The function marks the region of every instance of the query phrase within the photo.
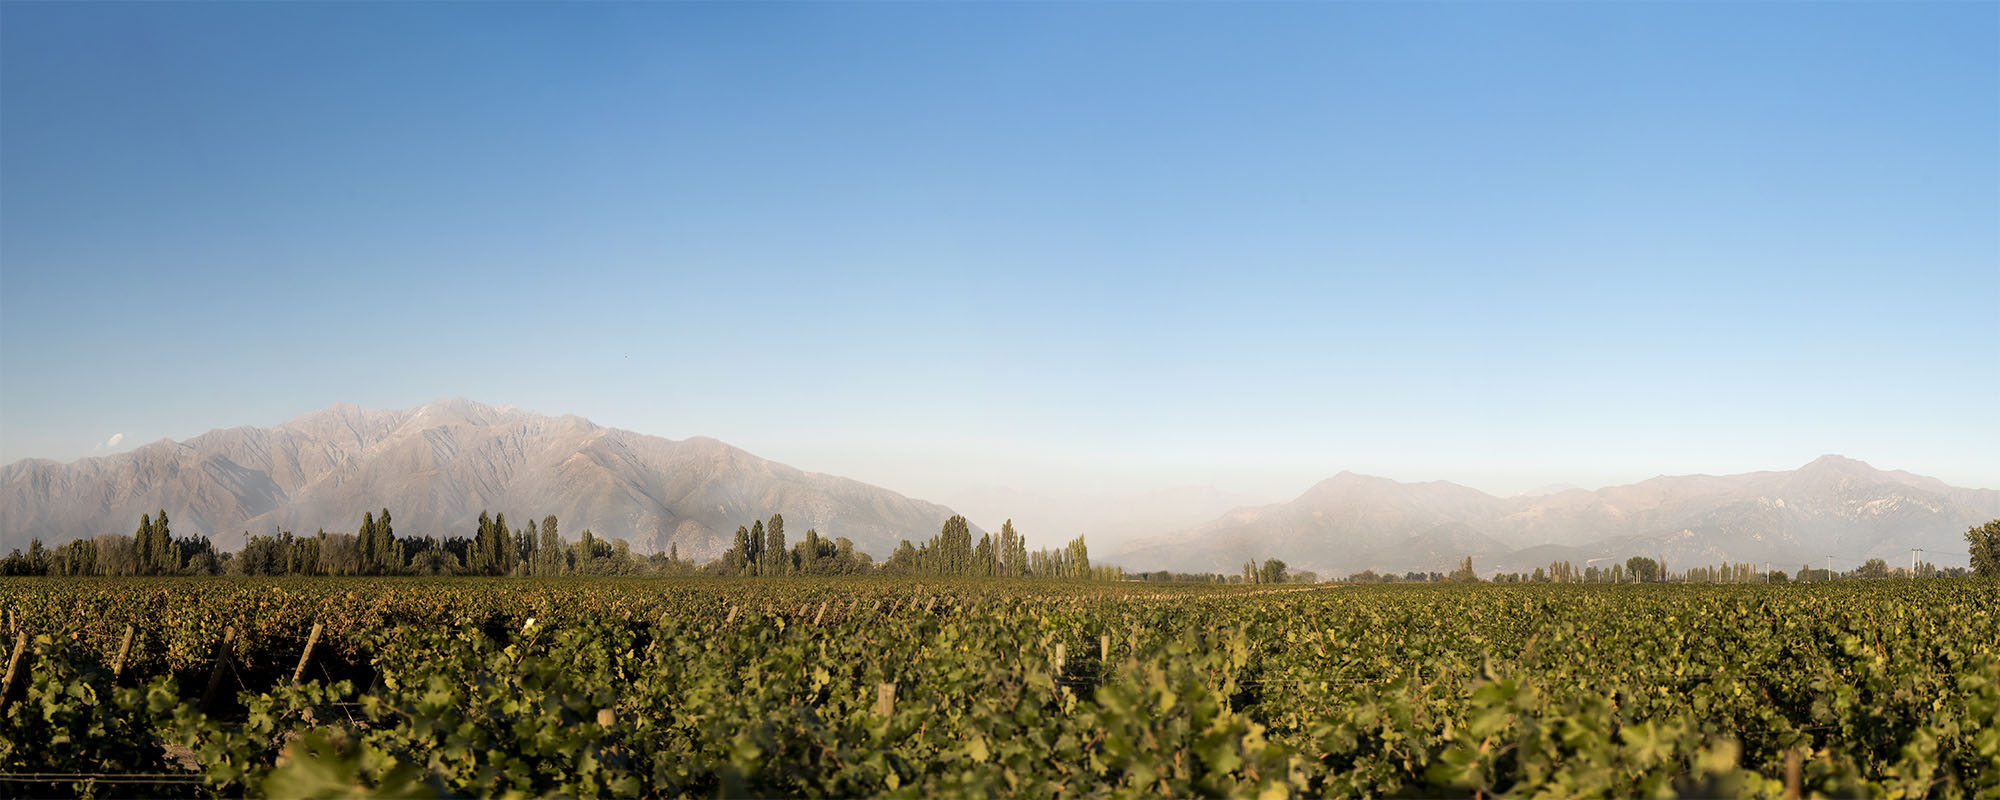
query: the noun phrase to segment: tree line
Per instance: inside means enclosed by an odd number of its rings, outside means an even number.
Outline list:
[[[166,511],[143,516],[134,535],[105,534],[49,548],[34,538],[25,553],[17,548],[0,563],[0,575],[109,576],[201,575],[354,576],[379,575],[492,575],[632,574],[675,571],[672,555],[637,556],[623,540],[605,540],[586,529],[574,543],[563,538],[554,514],[514,529],[504,514],[492,515],[483,511],[471,536],[397,536],[389,509],[365,513],[355,533],[319,531],[309,536],[282,531],[267,535],[245,534],[237,552],[220,552],[208,536],[174,537]]]
[[[1237,575],[1160,572],[1126,574],[1122,567],[1092,564],[1082,535],[1058,549],[1029,550],[1010,520],[974,541],[964,516],[947,518],[938,534],[919,544],[904,539],[879,566],[846,537],[825,538],[812,529],[788,546],[782,514],[738,528],[731,548],[705,565],[680,558],[676,543],[666,553],[634,554],[625,540],[599,538],[586,528],[574,543],[562,535],[555,514],[514,529],[503,514],[481,513],[472,536],[397,537],[389,509],[365,513],[356,532],[246,534],[237,553],[221,552],[207,536],[175,537],[166,510],[142,516],[134,534],[105,534],[48,548],[37,538],[0,561],[0,575],[113,576],[206,575],[464,575],[479,576],[626,575],[809,576],[873,574],[1269,584],[1318,582],[1316,573],[1292,570],[1278,558],[1248,561]],[[1503,573],[1492,578],[1499,583],[1772,582],[1901,577],[2000,577],[2000,519],[1967,529],[1970,568],[1944,568],[1922,561],[1913,568],[1891,567],[1881,558],[1869,559],[1855,570],[1839,572],[1803,565],[1794,575],[1741,563],[1692,567],[1675,576],[1662,558],[1634,557],[1604,567],[1557,561],[1528,573]],[[1345,580],[1352,583],[1480,581],[1468,555],[1453,572],[1352,573]]]
[[[973,543],[968,522],[960,515],[946,520],[939,534],[919,545],[905,539],[881,565],[846,537],[825,537],[810,528],[799,541],[788,544],[782,514],[738,528],[731,548],[705,565],[681,558],[676,543],[665,554],[636,554],[625,540],[599,538],[586,528],[575,542],[563,537],[555,514],[515,529],[504,514],[482,511],[470,536],[398,536],[387,508],[365,514],[354,533],[325,531],[303,536],[285,530],[268,535],[244,534],[241,548],[233,553],[219,551],[208,537],[173,537],[166,511],[143,516],[134,535],[106,534],[47,548],[38,537],[0,562],[0,575],[113,576],[196,575],[325,576],[419,575],[423,576],[696,575],[773,577],[876,574],[1123,580],[1123,569],[1090,563],[1087,546],[1080,536],[1058,550],[1029,550],[1009,519],[998,535],[986,534]]]

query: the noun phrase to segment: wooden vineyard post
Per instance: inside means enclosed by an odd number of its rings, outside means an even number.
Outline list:
[[[728,614],[725,620],[725,625],[733,624],[738,612],[738,606],[732,605]]]
[[[1802,796],[1802,757],[1800,751],[1795,748],[1787,751],[1785,766],[1785,784],[1784,797],[1788,800],[1799,800]]]
[[[892,716],[896,691],[896,683],[879,683],[877,687],[875,713],[878,717],[888,718]]]
[[[614,726],[616,719],[615,710],[607,708],[598,710],[596,714],[596,721],[599,726],[608,728]]]
[[[129,653],[136,630],[134,625],[128,623],[125,629],[119,650],[114,660],[113,669],[114,681],[122,676],[122,672]]]
[[[225,630],[222,639],[213,652],[213,665],[209,682],[203,697],[202,707],[205,712],[213,713],[214,709],[215,699],[221,688],[224,676],[228,668],[228,664],[235,635],[234,626],[227,626]]]
[[[27,657],[27,635],[17,632],[4,680],[0,685],[0,711],[4,711],[13,701],[20,684],[25,684],[28,670]]]
[[[1062,676],[1066,662],[1066,643],[1058,642],[1055,646],[1053,665],[1054,676],[1059,680]]]
[[[1109,652],[1110,638],[1107,634],[1101,634],[1099,638],[1100,650],[1100,661],[1107,666],[1110,664]]]
[[[300,684],[317,642],[322,632],[322,623],[316,622],[310,630],[309,635],[293,674],[291,682],[295,686]]]
[[[813,625],[817,626],[821,625],[830,604],[830,600],[823,601],[813,619]]]

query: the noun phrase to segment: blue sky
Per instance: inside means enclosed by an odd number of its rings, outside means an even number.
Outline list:
[[[1282,498],[1342,469],[1510,492],[1556,482],[1595,486],[1672,473],[1791,468],[1829,451],[1982,488],[2000,486],[2000,9],[1995,3],[1705,4],[6,4],[0,7],[0,460],[79,457],[238,424],[268,425],[336,401],[395,408],[458,395],[668,436],[712,435],[768,457],[937,499],[974,484],[1089,493],[1201,483]]]

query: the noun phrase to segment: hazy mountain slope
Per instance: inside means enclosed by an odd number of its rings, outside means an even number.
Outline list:
[[[1425,564],[1429,569],[1467,554],[1489,555],[1512,549],[1479,529],[1479,524],[1499,514],[1505,502],[1472,489],[1444,482],[1409,484],[1344,472],[1313,487],[1291,502],[1237,510],[1185,532],[1140,541],[1109,557],[1131,569],[1236,572],[1246,560],[1277,557],[1298,568],[1355,571],[1374,565]]]
[[[364,511],[389,507],[400,535],[468,535],[482,510],[510,513],[514,528],[555,513],[570,539],[586,527],[603,536],[626,538],[639,550],[663,550],[675,543],[684,556],[708,558],[727,548],[736,526],[782,512],[792,539],[813,527],[827,536],[849,536],[861,550],[884,556],[902,538],[918,540],[934,535],[952,510],[837,476],[810,473],[763,459],[713,439],[672,440],[601,427],[575,416],[551,417],[452,398],[405,410],[366,410],[342,404],[308,413],[271,428],[243,427],[213,431],[180,443],[162,440],[128,453],[65,464],[31,459],[0,467],[0,547],[24,547],[31,536],[50,544],[104,532],[130,532],[141,513],[167,508],[178,534],[208,533],[230,548],[241,531],[353,529]]]
[[[984,486],[963,489],[941,499],[991,530],[997,530],[1005,520],[1012,519],[1017,530],[1027,537],[1030,547],[1056,547],[1083,534],[1094,551],[1108,551],[1135,540],[1185,528],[1243,506],[1268,502],[1267,498],[1236,494],[1209,487],[1183,487],[1138,493],[1054,494],[1003,487]]]
[[[1870,556],[1907,564],[1911,548],[1924,548],[1923,558],[1947,566],[1965,564],[1964,528],[2000,516],[2000,491],[1951,487],[1938,480],[1901,471],[1881,471],[1855,460],[1827,455],[1796,470],[1721,476],[1664,476],[1624,486],[1499,498],[1449,483],[1408,484],[1342,473],[1288,503],[1239,510],[1181,532],[1138,542],[1108,557],[1139,569],[1237,570],[1246,559],[1272,557],[1327,575],[1374,569],[1378,571],[1449,570],[1463,555],[1473,555],[1480,572],[1529,570],[1554,560],[1608,563],[1637,555],[1665,558],[1672,569],[1724,561],[1763,563],[1787,570],[1831,556],[1836,567],[1849,567]]]

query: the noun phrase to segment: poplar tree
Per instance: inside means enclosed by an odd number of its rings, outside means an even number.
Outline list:
[[[489,569],[490,573],[503,575],[511,572],[513,557],[510,531],[505,520],[504,511],[495,515],[493,521],[492,542],[489,550],[494,556]]]
[[[478,519],[478,529],[472,544],[471,556],[466,566],[469,572],[488,572],[494,562],[494,555],[491,551],[493,521],[488,512],[483,509]]]
[[[150,515],[142,514],[142,518],[133,536],[133,551],[137,569],[135,574],[149,574],[153,562],[152,551],[152,535],[153,525]]]
[[[376,525],[372,512],[364,512],[364,518],[356,535],[361,574],[376,574],[378,570],[378,559],[375,548],[377,544]]]
[[[547,515],[541,523],[537,573],[553,575],[562,571],[564,558],[564,544],[558,529],[558,518],[554,515]]]
[[[747,563],[753,551],[750,541],[750,531],[745,527],[740,525],[735,535],[733,549],[725,556],[733,561],[728,565],[735,569],[738,574],[747,574]]]
[[[766,531],[763,551],[765,556],[763,573],[769,575],[785,575],[789,570],[789,558],[784,535],[784,521],[781,515],[775,513],[770,519]]]
[[[178,560],[172,540],[168,517],[164,509],[160,509],[152,520],[149,527],[144,525],[145,520],[142,515],[142,525],[148,532],[149,545],[146,557],[140,558],[144,571],[140,574],[172,574],[178,571]]]
[[[384,506],[375,520],[377,539],[375,551],[383,572],[389,573],[400,572],[403,566],[399,544],[395,538],[389,510]]]

